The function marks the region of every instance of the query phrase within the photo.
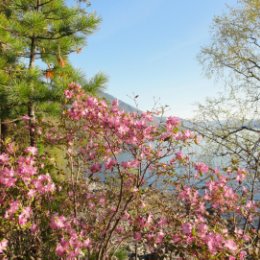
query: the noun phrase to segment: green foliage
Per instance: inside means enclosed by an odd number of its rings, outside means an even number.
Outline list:
[[[216,97],[207,99],[205,103],[199,105],[196,117],[197,123],[193,128],[206,137],[209,142],[208,150],[215,156],[217,155],[222,157],[226,165],[232,164],[233,158],[239,159],[242,166],[251,169],[251,175],[250,184],[252,195],[254,192],[257,178],[259,186],[260,174],[259,169],[260,143],[259,134],[260,132],[259,119],[260,91],[260,0],[239,0],[237,7],[229,7],[228,12],[223,15],[215,17],[212,28],[212,35],[211,42],[201,50],[200,59],[209,75],[219,75],[227,82],[225,90]]]
[[[200,59],[208,70],[209,74],[225,70],[229,70],[236,81],[242,80],[242,87],[248,89],[252,88],[255,91],[259,91],[260,73],[259,57],[260,45],[260,0],[240,0],[237,8],[229,8],[229,13],[215,17],[212,28],[212,40],[210,44],[202,48]]]
[[[60,101],[63,97],[64,88],[72,81],[82,84],[86,90],[92,93],[103,87],[106,82],[106,77],[102,74],[98,74],[92,79],[86,80],[83,74],[75,69],[69,62],[69,55],[72,53],[79,53],[86,44],[86,40],[87,36],[95,31],[101,20],[96,14],[87,12],[88,3],[84,3],[68,6],[64,0],[54,0],[50,1],[36,0],[5,0],[0,2],[0,115],[1,123],[7,119],[16,119],[27,112],[30,117],[36,115],[47,114],[48,117],[58,115]]]
[[[83,86],[82,86],[86,91],[94,94],[98,88],[99,90],[101,85],[101,87],[104,87],[107,81],[107,80],[106,76],[102,73],[98,73],[91,79],[83,84]]]
[[[124,260],[128,259],[128,254],[125,248],[121,248],[117,250],[114,255],[115,255],[118,260]]]

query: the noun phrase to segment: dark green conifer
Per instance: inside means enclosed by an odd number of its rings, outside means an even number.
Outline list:
[[[63,0],[2,0],[0,4],[0,101],[1,133],[3,138],[6,124],[10,121],[15,120],[25,114],[29,116],[30,134],[29,132],[30,145],[35,145],[34,124],[35,116],[46,113],[50,116],[59,110],[59,103],[62,97],[63,91],[69,82],[74,81],[81,83],[87,90],[94,91],[103,86],[105,82],[105,78],[103,74],[99,74],[92,79],[87,81],[82,74],[73,68],[69,61],[69,55],[72,53],[79,53],[86,43],[86,37],[96,29],[101,20],[93,13],[87,13],[88,1],[75,1],[75,5],[69,5]]]

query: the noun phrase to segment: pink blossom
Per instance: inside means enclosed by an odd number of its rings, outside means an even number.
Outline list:
[[[171,116],[167,118],[166,123],[167,127],[169,127],[169,128],[178,126],[180,124],[181,120],[177,117],[175,117]]]
[[[130,189],[131,191],[131,192],[135,193],[138,192],[138,187],[135,186]]]
[[[8,154],[4,153],[0,154],[0,164],[7,164],[9,162],[9,158]]]
[[[83,243],[84,247],[89,248],[91,248],[91,241],[88,237]]]
[[[233,240],[229,239],[230,240],[226,240],[224,244],[224,245],[227,249],[233,253],[236,252],[237,248],[237,246],[235,242]]]
[[[239,254],[239,258],[240,260],[244,260],[247,254],[247,252],[245,251],[241,251]]]
[[[124,230],[124,228],[120,226],[116,228],[116,231],[118,234],[122,234]]]
[[[32,211],[30,207],[25,207],[22,211],[18,218],[18,221],[19,225],[24,226],[28,221],[28,220],[30,217],[32,213]]]
[[[214,254],[212,255],[216,254],[217,250],[215,242],[213,237],[211,237],[207,239],[206,242],[210,253]]]
[[[152,113],[148,111],[149,112],[144,112],[142,113],[142,117],[146,120],[150,122],[152,122],[154,118],[153,119]]]
[[[51,221],[50,225],[52,229],[62,229],[66,226],[66,222],[67,220],[64,216],[60,216],[56,215],[57,216],[53,216],[51,219]]]
[[[167,224],[167,219],[164,217],[162,217],[158,219],[157,224],[160,228],[161,228]]]
[[[202,162],[199,162],[194,164],[196,170],[201,173],[207,173],[209,169],[209,168],[206,164]]]
[[[120,135],[124,135],[128,133],[129,129],[130,130],[127,126],[122,125],[120,126],[119,126],[117,130]]]
[[[246,177],[246,173],[245,169],[240,169],[240,167],[237,171],[236,181],[237,180],[240,184]]]
[[[185,223],[183,224],[182,225],[182,231],[183,231],[185,235],[190,235],[192,230],[192,225],[189,223]]]
[[[105,163],[105,168],[110,170],[111,169],[117,164],[117,161],[114,159],[109,158]]]
[[[190,245],[194,242],[195,238],[192,236],[190,235],[186,237],[185,242],[189,245]]]
[[[37,173],[37,169],[38,168],[34,167],[35,161],[30,157],[19,157],[18,159],[18,163],[19,167],[18,170],[23,179],[25,180],[26,178],[23,177],[29,177],[36,174]]]
[[[184,187],[183,188],[183,189],[179,194],[180,199],[186,202],[187,203],[189,203],[193,205],[194,207],[197,203],[198,205],[198,200],[199,194],[198,196],[198,191],[194,190],[193,191],[190,187],[186,186]]]
[[[64,256],[64,255],[66,252],[67,245],[63,243],[58,243],[56,247],[55,253],[56,251],[57,256],[61,256],[60,257]]]
[[[137,218],[137,223],[139,227],[139,228],[143,228],[144,227],[146,223],[146,219],[144,217],[140,216]]]
[[[194,133],[189,130],[185,130],[183,134],[183,138],[184,140],[189,139],[194,137]]]
[[[182,151],[178,151],[175,155],[176,155],[176,159],[181,160],[183,160],[185,157]]]
[[[154,127],[150,126],[146,127],[143,131],[144,138],[148,139],[146,140],[150,140],[154,137],[152,137],[153,130],[154,132]]]
[[[146,235],[147,240],[150,241],[148,240],[153,240],[155,236],[155,234],[152,234],[150,233]]]
[[[10,154],[13,154],[14,153],[16,149],[15,148],[15,143],[11,142],[13,143],[10,143],[8,144],[6,150],[7,148],[7,152]]]
[[[20,206],[20,202],[17,200],[10,202],[10,206],[8,210],[5,213],[5,218],[12,218],[13,216],[18,210]]]
[[[173,243],[178,243],[182,240],[180,235],[173,235],[172,238]]]
[[[106,198],[105,197],[101,197],[99,200],[99,204],[102,206],[105,206],[106,202]]]
[[[140,241],[142,237],[141,233],[139,232],[134,232],[134,238],[136,241]]]
[[[27,115],[23,115],[25,116],[22,116],[22,118],[24,121],[28,121],[32,118],[31,117]]]
[[[118,99],[113,99],[112,104],[113,107],[118,107],[119,106],[119,102]]]
[[[73,90],[77,92],[81,89],[81,86],[78,84],[74,82],[70,82],[72,83],[69,83],[68,88],[69,89]]]
[[[36,191],[42,194],[49,193],[53,192],[55,190],[55,186],[51,179],[50,175],[49,174],[43,175],[43,174],[39,176],[33,181]]]
[[[89,96],[87,99],[87,103],[88,107],[93,108],[97,105],[98,105],[98,101],[97,98]]]
[[[137,120],[135,124],[136,128],[139,129],[143,129],[144,128],[146,124],[144,120]]]
[[[162,231],[161,231],[157,233],[155,239],[155,243],[157,244],[161,244],[165,235]]]
[[[220,173],[219,169],[217,168],[214,169],[214,174],[216,174],[216,175]]]
[[[149,227],[153,220],[153,218],[152,214],[149,214],[146,220],[145,226],[148,227]]]
[[[220,248],[221,250],[223,246],[222,247],[223,241],[223,237],[221,235],[217,234],[210,232],[212,233],[207,234],[205,238],[204,238],[207,244],[208,248],[211,254],[212,253],[214,256]]]
[[[199,233],[200,233],[200,236],[203,236],[207,233],[208,229],[208,225],[207,225],[203,223],[199,224],[198,224],[197,228]]]
[[[88,205],[89,209],[94,209],[96,205],[92,202],[88,202]]]
[[[17,180],[17,178],[16,178],[14,170],[11,168],[2,168],[4,169],[0,170],[0,184],[2,184],[8,188],[9,188],[15,185],[15,184]]]
[[[248,202],[247,200],[246,207],[245,205],[246,209],[251,210],[255,208],[256,206],[255,202],[251,200],[249,200]]]
[[[25,150],[26,153],[29,153],[33,155],[33,156],[37,155],[38,151],[39,150],[35,147],[27,147]]]
[[[30,230],[33,234],[37,234],[35,233],[39,232],[39,228],[38,228],[37,224],[33,223],[31,226]]]
[[[175,135],[174,133],[174,137],[176,141],[183,140],[183,136],[181,132],[177,132]]]
[[[139,161],[138,160],[135,160],[131,161],[123,162],[121,163],[122,167],[127,168],[138,167],[139,165]]]
[[[27,195],[29,198],[33,198],[36,194],[37,193],[35,189],[30,189],[27,194]]]
[[[129,220],[131,216],[130,215],[127,211],[125,211],[122,217],[123,220]]]
[[[4,250],[6,250],[8,244],[8,240],[6,239],[4,239],[0,241],[0,254],[2,254]]]
[[[67,90],[64,91],[64,94],[67,99],[71,99],[73,96],[73,91],[67,89]]]
[[[100,163],[94,163],[90,168],[90,169],[92,173],[96,173],[100,171],[102,167]]]

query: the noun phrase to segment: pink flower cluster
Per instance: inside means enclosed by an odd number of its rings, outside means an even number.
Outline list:
[[[36,165],[37,148],[33,147],[27,147],[24,152],[28,154],[24,156],[19,156],[17,160],[17,164],[13,165],[7,154],[1,154],[0,156],[5,159],[1,159],[3,166],[0,170],[0,184],[2,184],[5,189],[7,189],[15,186],[17,182],[22,181],[26,187],[29,191],[29,194],[44,194],[53,192],[55,190],[55,186],[49,174],[39,174],[38,169],[38,165]]]
[[[33,222],[35,218],[34,211],[34,201],[40,202],[42,198],[53,193],[55,189],[55,186],[51,178],[48,174],[42,174],[39,172],[43,170],[43,166],[42,162],[38,162],[38,152],[36,147],[27,147],[24,151],[22,155],[18,156],[18,158],[14,157],[14,144],[10,145],[6,149],[9,154],[4,153],[0,155],[0,194],[1,198],[0,201],[3,214],[1,217],[4,224],[13,228],[14,229],[31,229],[32,232],[37,230],[37,224]],[[7,246],[6,242],[4,242],[0,247]],[[7,241],[8,236],[2,241]]]
[[[83,227],[81,231],[77,231],[81,225],[79,221],[75,219],[69,219],[63,216],[55,215],[51,218],[50,227],[61,236],[57,244],[56,248],[56,252],[57,256],[61,257],[65,257],[67,259],[72,259],[85,256],[87,251],[91,248],[92,244],[91,240],[85,232]]]
[[[207,173],[209,169],[209,168],[206,164],[202,162],[197,162],[199,163],[195,163],[194,166],[196,170],[200,173]]]
[[[154,119],[154,114],[150,112],[142,113],[128,113],[121,110],[116,100],[109,104],[96,97],[86,95],[79,85],[72,83],[64,93],[65,110],[60,124],[43,129],[42,142],[61,147],[65,152],[66,169],[60,168],[47,156],[42,156],[34,146],[21,151],[14,145],[7,147],[4,153],[0,154],[0,202],[1,206],[0,221],[4,224],[0,239],[0,258],[7,253],[12,254],[16,233],[21,234],[25,247],[32,241],[40,241],[49,233],[48,241],[43,241],[45,247],[53,243],[49,250],[54,258],[65,259],[107,259],[118,249],[118,245],[126,246],[130,243],[142,244],[151,251],[158,250],[166,246],[186,259],[244,260],[249,252],[247,245],[254,231],[253,225],[259,205],[248,197],[244,183],[246,171],[238,167],[225,173],[212,169],[203,162],[193,163],[185,153],[185,147],[198,139],[193,132],[180,128],[181,122],[179,118],[170,117],[160,124]],[[124,160],[120,159],[120,155],[126,155]],[[52,179],[53,173],[59,175]],[[64,173],[60,179],[59,172]]]

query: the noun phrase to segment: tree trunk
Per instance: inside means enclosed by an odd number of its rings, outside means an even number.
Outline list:
[[[138,252],[137,243],[135,243],[135,250],[134,255],[135,253],[135,258],[133,259],[138,260],[137,257],[138,259]]]
[[[30,146],[35,146],[35,115],[34,106],[32,101],[31,99],[28,103],[28,108],[29,126],[29,132]],[[35,59],[35,39],[33,36],[31,39],[30,55],[29,62],[29,66],[28,68],[29,70],[33,68]],[[32,91],[33,89],[33,84],[32,86]]]
[[[31,101],[30,103],[29,101],[28,105],[28,109],[29,123],[29,132],[30,142],[30,146],[35,146],[36,139],[35,136],[35,120],[34,107]]]
[[[0,152],[3,152],[4,146],[4,144],[3,146],[5,140],[7,131],[7,127],[4,123],[2,119],[0,119]]]
[[[29,126],[29,132],[30,144],[31,146],[35,146],[36,142],[36,138],[35,134],[36,132],[35,119],[35,109],[34,104],[32,100],[31,99],[28,103],[28,108]],[[31,39],[30,54],[29,60],[29,64],[28,68],[29,70],[33,68],[34,67],[35,57],[36,39],[37,38],[33,35]],[[36,0],[36,8],[35,6],[36,11],[39,11],[40,7],[40,0]],[[34,87],[32,84],[32,93],[34,88]]]

